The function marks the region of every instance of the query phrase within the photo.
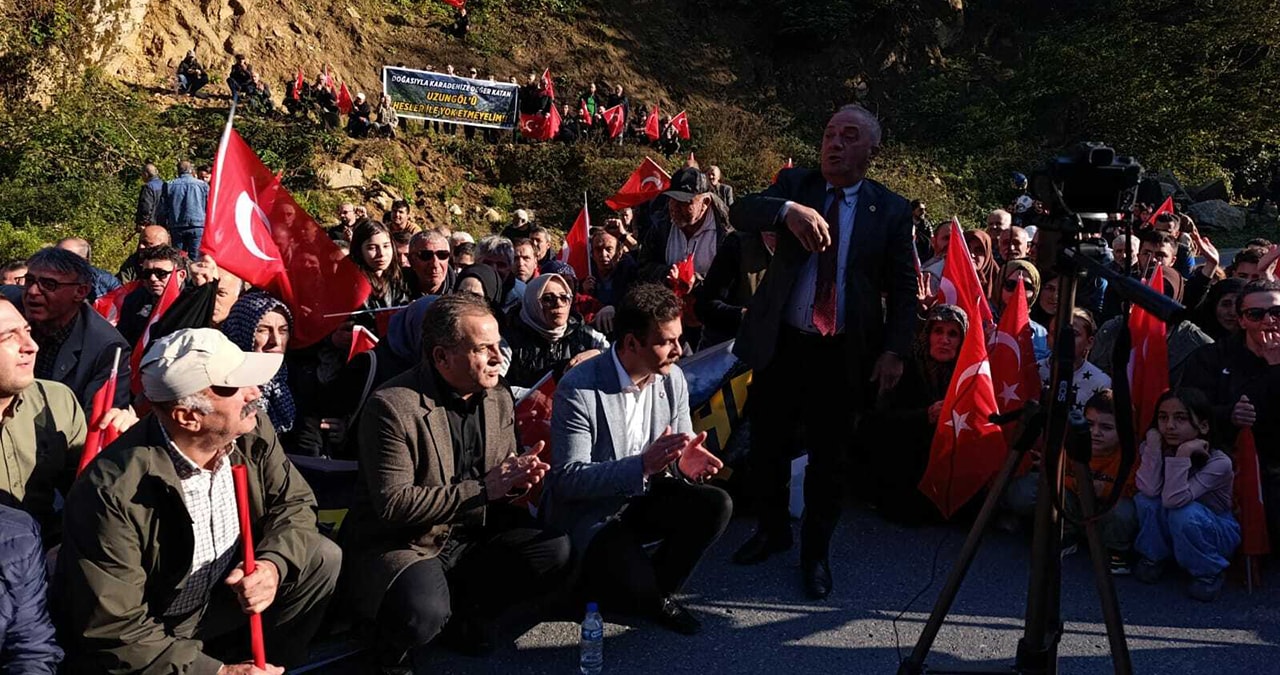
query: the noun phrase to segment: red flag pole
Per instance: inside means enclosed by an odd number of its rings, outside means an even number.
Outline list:
[[[256,569],[248,495],[248,485],[247,466],[240,464],[231,467],[237,502],[244,559],[244,572],[246,576],[253,574]],[[255,667],[264,671],[267,667],[261,615],[256,612],[249,615],[251,646]]]

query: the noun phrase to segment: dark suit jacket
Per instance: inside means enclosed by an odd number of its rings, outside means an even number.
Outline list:
[[[907,357],[916,331],[916,281],[909,201],[878,183],[866,178],[860,188],[844,284],[847,357],[844,364],[851,382],[860,383],[870,376],[870,366],[883,350]],[[798,168],[781,171],[777,182],[762,193],[739,197],[730,213],[735,229],[751,233],[767,230],[778,231],[777,247],[766,276],[750,303],[733,352],[754,368],[761,369],[772,363],[788,300],[801,268],[810,254],[778,218],[785,201],[793,201],[823,212],[827,183],[819,171]]]
[[[737,333],[743,318],[742,309],[747,306],[763,279],[773,257],[759,234],[734,231],[725,238],[701,286],[695,291],[696,301],[695,310],[699,319],[704,325],[703,344],[709,346],[732,339]]]
[[[342,528],[347,586],[356,610],[364,617],[375,617],[384,593],[400,572],[417,561],[437,557],[456,525],[484,525],[487,505],[478,480],[455,482],[454,453],[446,410],[437,404],[437,386],[431,369],[420,365],[392,379],[370,396],[361,413],[358,431],[359,451],[359,475],[354,502]],[[483,405],[486,473],[517,450],[512,396],[505,388],[488,390]]]

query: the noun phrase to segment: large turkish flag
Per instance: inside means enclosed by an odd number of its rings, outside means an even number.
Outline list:
[[[589,213],[584,194],[584,205],[571,228],[566,234],[560,254],[559,260],[568,264],[573,268],[579,284],[591,276],[589,235],[590,223]]]
[[[207,225],[200,251],[213,257],[218,265],[285,302],[293,313],[294,323],[290,347],[305,347],[319,341],[339,327],[366,299],[371,289],[364,276],[297,203],[234,129],[227,127],[216,158],[208,202]],[[288,264],[275,240],[290,241]]]
[[[612,209],[619,210],[623,208],[636,206],[649,201],[670,187],[670,176],[655,162],[647,156],[633,172],[618,192],[604,202]]]

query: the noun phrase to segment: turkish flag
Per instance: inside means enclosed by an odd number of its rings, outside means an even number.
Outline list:
[[[142,390],[140,366],[143,356],[151,341],[151,330],[175,302],[180,295],[184,281],[186,277],[185,272],[178,271],[169,275],[164,289],[154,305],[143,333],[134,347],[130,362],[131,370],[131,391],[136,396],[141,394]]]
[[[985,326],[993,323],[993,314],[980,282],[961,229],[957,221],[953,218],[950,224],[951,236],[939,285],[938,296],[940,301],[962,307],[968,316],[972,327],[982,332]]]
[[[676,269],[676,276],[668,281],[678,298],[682,299],[689,294],[693,287],[696,277],[692,251],[686,258],[675,265]]]
[[[558,259],[574,268],[575,275],[580,283],[591,276],[590,263],[589,238],[590,221],[585,194],[583,207],[566,236]]]
[[[646,121],[645,130],[646,137],[651,141],[656,141],[660,135],[659,123],[660,125],[660,111],[658,106],[654,105],[651,113]]]
[[[616,106],[603,110],[603,115],[606,121],[609,132],[610,138],[617,138],[622,132],[625,121],[625,113],[621,105]]]
[[[1260,464],[1252,428],[1246,427],[1240,431],[1237,437],[1234,456],[1235,470],[1234,491],[1242,537],[1241,552],[1247,556],[1267,555],[1271,550],[1261,487],[1261,475]]]
[[[585,100],[580,100],[580,115],[583,122],[587,127],[592,126],[593,120]]]
[[[136,280],[127,283],[101,296],[93,302],[93,308],[113,326],[118,324],[119,317],[125,298],[140,286],[140,281]]]
[[[1145,430],[1155,418],[1157,399],[1170,388],[1168,348],[1165,323],[1139,306],[1133,305],[1128,321],[1133,345],[1130,355],[1128,367],[1136,422],[1134,426]],[[1149,282],[1150,286],[1161,293],[1164,288],[1162,265],[1156,265]]]
[[[1174,214],[1174,204],[1171,196],[1166,198],[1160,206],[1150,215],[1145,223],[1146,226],[1153,226],[1158,216],[1165,213]]]
[[[341,114],[346,115],[351,111],[353,103],[351,95],[345,83],[343,81],[340,85],[337,97],[337,105]]]
[[[1041,392],[1041,384],[1033,348],[1028,306],[1022,279],[1018,277],[1018,286],[1010,303],[1004,310],[989,346],[989,354],[993,383],[1001,413],[1020,408],[1028,401],[1039,400]]]
[[[543,71],[542,82],[543,92],[545,96],[554,101],[556,95],[553,81],[551,77],[549,67]]]
[[[519,117],[521,135],[528,139],[546,141],[553,139],[553,134],[551,133],[550,116],[539,113],[527,114],[522,113]],[[554,105],[551,110],[554,112]]]
[[[787,162],[776,172],[771,182],[772,183],[776,183],[782,171],[788,169],[793,168],[793,163],[791,158],[788,158]]]
[[[349,350],[347,361],[349,363],[359,354],[369,351],[375,348],[379,341],[379,338],[362,325],[357,325],[353,327],[351,344]]]
[[[117,348],[113,367],[108,378],[93,396],[88,428],[76,474],[78,476],[99,452],[104,447],[114,441],[118,434],[114,427],[103,430],[98,429],[107,412],[112,409],[116,394],[119,370],[120,348]]]
[[[562,122],[562,118],[557,108],[553,103],[548,116],[546,127],[547,140],[552,140],[558,136]]]
[[[218,261],[219,265],[252,285],[265,290],[288,305],[295,319],[290,347],[307,347],[325,338],[349,318],[348,314],[362,305],[371,290],[363,274],[327,236],[320,236],[300,245],[287,267],[272,237],[273,228],[289,228],[294,241],[303,241],[303,232],[314,231],[314,222],[233,128],[228,127],[218,150],[211,182],[205,233],[200,250]]]
[[[655,162],[650,158],[646,156],[615,195],[606,200],[606,205],[615,210],[639,205],[649,201],[670,187],[670,176]]]
[[[684,140],[690,140],[690,130],[689,123],[686,111],[681,111],[670,120],[670,125],[675,128],[679,137]]]
[[[557,383],[552,372],[548,372],[526,393],[515,404],[515,419],[518,438],[522,448],[528,449],[540,442],[545,444],[538,456],[545,462],[550,462],[551,452],[551,416]],[[534,510],[541,501],[542,483],[538,483],[527,492],[511,502],[518,506],[524,506]]]
[[[295,101],[299,101],[301,96],[301,90],[303,86],[304,78],[303,70],[300,66],[296,75],[292,97]]]
[[[466,0],[442,0],[446,3],[456,8],[461,8],[465,6]]]
[[[1008,450],[1002,429],[989,421],[990,415],[998,411],[983,333],[980,328],[972,327],[966,333],[938,420],[931,447],[927,469],[919,484],[920,491],[935,504],[944,517],[949,518],[984,487],[998,472]]]

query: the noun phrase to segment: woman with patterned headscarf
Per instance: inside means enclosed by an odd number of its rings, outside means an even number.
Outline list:
[[[285,354],[293,325],[292,315],[284,303],[271,296],[261,292],[252,292],[241,297],[232,307],[220,329],[242,351]],[[294,428],[296,412],[293,397],[288,385],[288,368],[283,364],[274,377],[266,384],[260,387],[267,414],[278,435],[284,435]]]
[[[944,304],[930,308],[905,365],[903,375],[897,386],[879,399],[874,409],[863,418],[861,431],[872,451],[859,459],[867,464],[853,474],[865,481],[859,490],[888,518],[912,524],[937,519],[937,511],[916,487],[927,468],[934,432],[969,323],[966,313],[959,306]]]

